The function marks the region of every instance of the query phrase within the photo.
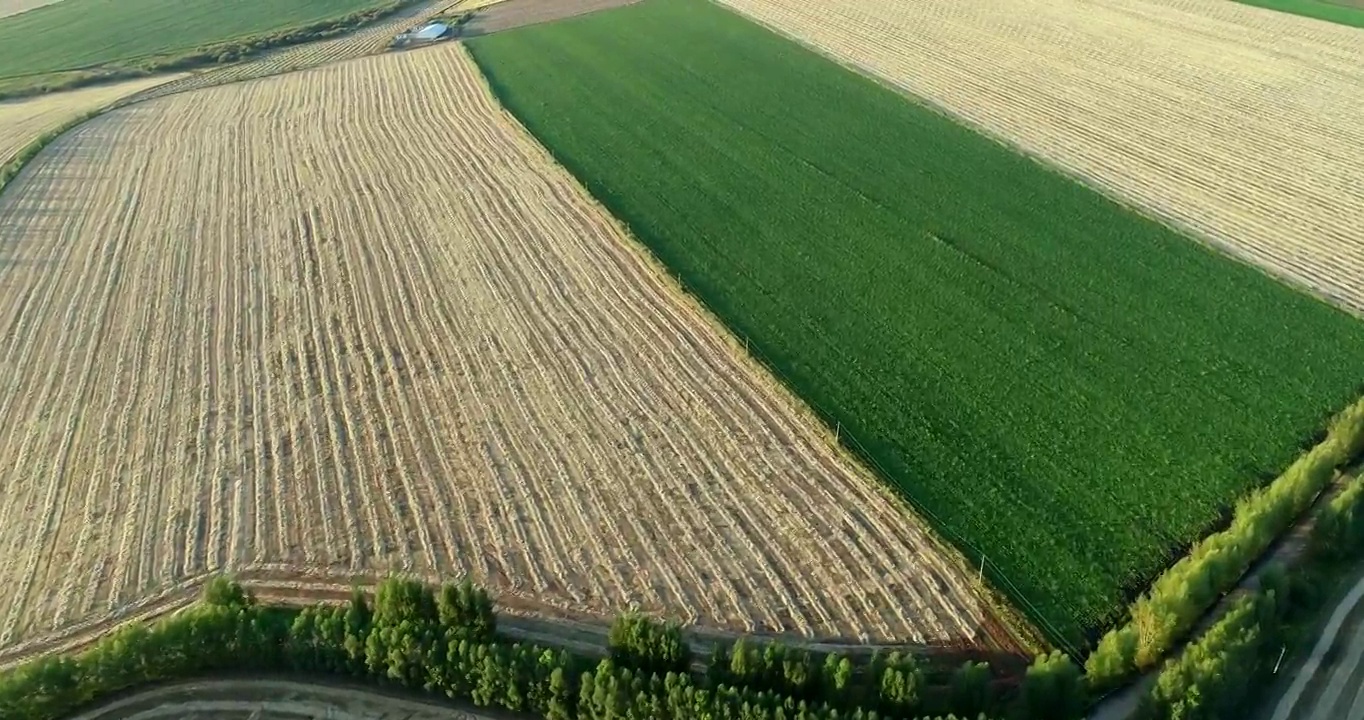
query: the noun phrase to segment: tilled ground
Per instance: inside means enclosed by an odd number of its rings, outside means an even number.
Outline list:
[[[918,643],[975,642],[990,624],[962,567],[899,502],[837,452],[809,418],[654,270],[611,218],[497,105],[461,46],[448,44],[141,103],[104,115],[56,141],[0,200],[0,483],[7,491],[0,517],[0,644],[9,658],[178,601],[205,575],[219,570],[309,573],[324,579],[405,571],[432,578],[471,576],[521,611],[543,617],[604,618],[632,606],[722,630]]]

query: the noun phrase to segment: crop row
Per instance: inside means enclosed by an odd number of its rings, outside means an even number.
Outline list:
[[[505,104],[694,291],[931,518],[1058,640],[1077,642],[1113,620],[1126,599],[1221,518],[1236,498],[1292,461],[1329,415],[1357,396],[1364,327],[1357,320],[1205,248],[893,92],[702,0],[652,0],[614,12],[472,40],[471,49]]]

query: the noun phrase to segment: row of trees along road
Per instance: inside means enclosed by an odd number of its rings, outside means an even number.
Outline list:
[[[358,590],[347,604],[289,608],[259,604],[237,584],[220,577],[208,585],[201,603],[157,623],[127,625],[79,655],[43,657],[0,676],[0,718],[57,720],[117,692],[155,682],[233,672],[321,675],[428,693],[551,720],[701,718],[771,720],[914,718],[1077,718],[1082,709],[1080,670],[1061,655],[1042,656],[1018,683],[995,681],[988,666],[974,662],[945,672],[906,654],[890,653],[859,661],[784,646],[743,641],[717,648],[702,672],[693,672],[693,656],[678,627],[631,614],[620,617],[610,633],[610,657],[599,660],[557,649],[510,641],[498,634],[493,603],[484,591],[467,583],[433,588],[414,581],[392,579],[380,584],[372,602]]]

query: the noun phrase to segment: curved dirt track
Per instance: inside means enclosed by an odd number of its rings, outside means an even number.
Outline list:
[[[1364,312],[1364,107],[1364,31],[1218,0],[827,0],[719,0],[738,11],[923,98],[990,133],[1172,223],[1192,230],[1225,250],[1305,286],[1355,312]]]
[[[494,716],[461,711],[446,705],[373,692],[357,688],[278,680],[224,679],[177,683],[137,693],[72,717],[71,720],[149,720],[167,718],[178,720],[285,720],[309,718],[327,718],[335,720],[493,720]]]
[[[0,510],[0,647],[10,657],[115,618],[152,613],[216,570],[370,577],[393,570],[446,578],[470,574],[511,606],[549,617],[604,618],[633,605],[720,629],[920,643],[973,641],[985,621],[967,572],[889,492],[842,457],[809,419],[656,272],[618,227],[494,101],[461,45],[451,44],[138,103],[85,123],[50,146],[0,198],[0,478],[8,500]]]

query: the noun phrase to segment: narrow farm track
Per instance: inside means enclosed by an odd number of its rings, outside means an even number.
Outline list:
[[[0,649],[9,655],[183,600],[183,589],[218,569],[367,577],[400,570],[428,577],[472,576],[509,605],[536,616],[601,619],[633,606],[721,630],[914,643],[972,643],[989,631],[969,572],[887,491],[835,450],[810,418],[643,259],[619,226],[496,104],[462,46],[450,44],[178,95],[119,109],[83,125],[55,142],[0,199],[0,481],[8,500],[0,510]]]
[[[1308,288],[1357,313],[1364,312],[1364,145],[1364,31],[1219,0],[964,0],[930,0],[908,4],[894,0],[721,0],[724,4],[848,64],[890,82],[1156,216],[1197,233],[1222,249]]]

